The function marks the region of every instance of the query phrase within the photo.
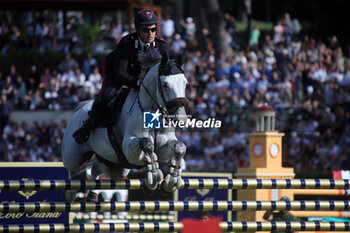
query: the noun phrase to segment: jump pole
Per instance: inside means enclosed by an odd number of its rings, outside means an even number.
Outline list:
[[[177,222],[147,222],[145,223],[105,223],[97,224],[99,223],[77,224],[38,224],[26,225],[22,224],[16,225],[0,225],[0,232],[75,232],[152,232],[178,232],[182,230],[184,224]],[[223,231],[238,231],[242,232],[265,231],[350,231],[350,222],[221,222],[219,225]]]
[[[223,179],[219,178],[205,179],[200,178],[196,179],[184,179],[183,183],[180,187],[180,189],[350,189],[350,180],[326,179]],[[0,180],[0,191],[21,191],[38,190],[36,191],[45,190],[78,190],[107,189],[125,189],[136,190],[141,189],[142,184],[142,180],[133,179],[131,180]],[[338,192],[338,190],[332,190]]]
[[[0,212],[5,213],[32,213],[37,214],[44,213],[67,212],[116,212],[127,211],[131,212],[148,211],[247,211],[280,210],[322,210],[345,211],[350,210],[350,201],[130,201],[128,202],[82,202],[78,203],[74,202],[47,202],[41,203],[42,202],[0,203]]]

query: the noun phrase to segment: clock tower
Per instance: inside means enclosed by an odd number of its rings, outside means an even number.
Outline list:
[[[273,108],[267,105],[264,105],[257,110],[256,117],[256,128],[254,132],[248,135],[249,136],[250,164],[248,168],[237,168],[236,178],[257,179],[290,179],[294,178],[294,168],[286,168],[282,167],[282,137],[285,135],[275,130],[275,112]],[[293,197],[293,193],[289,190],[269,189],[242,189],[237,191],[237,200],[256,200],[261,201],[274,200],[278,200],[283,196],[288,196],[292,201]],[[265,211],[242,211],[237,213],[237,217],[242,221],[263,221],[262,217]]]

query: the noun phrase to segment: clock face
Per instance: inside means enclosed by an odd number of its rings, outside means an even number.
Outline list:
[[[254,145],[253,148],[253,152],[255,156],[260,157],[263,153],[263,146],[260,144],[258,143]]]
[[[274,159],[277,155],[278,157],[279,152],[279,148],[278,144],[274,143],[270,145],[270,149],[269,152],[270,154]]]

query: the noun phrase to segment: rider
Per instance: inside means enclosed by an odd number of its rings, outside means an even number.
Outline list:
[[[106,77],[104,78],[100,94],[95,100],[89,113],[89,117],[77,131],[73,135],[77,143],[82,143],[88,140],[90,130],[96,127],[104,119],[107,105],[118,92],[119,89],[123,86],[134,88],[138,88],[146,73],[141,72],[141,67],[137,58],[138,52],[142,50],[145,51],[150,47],[157,48],[162,56],[162,59],[169,59],[169,50],[168,45],[164,39],[156,35],[157,21],[157,16],[152,10],[143,9],[136,13],[134,21],[136,32],[131,33],[122,38],[113,51],[107,55],[105,59]]]

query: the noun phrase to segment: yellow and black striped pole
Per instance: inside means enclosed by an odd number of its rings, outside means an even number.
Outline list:
[[[164,214],[138,214],[126,215],[122,215],[107,213],[100,214],[92,213],[86,213],[84,214],[78,213],[73,215],[73,219],[76,220],[130,220],[151,221],[170,221],[174,219],[174,215]]]
[[[42,213],[65,212],[117,212],[126,211],[130,212],[155,211],[247,211],[270,210],[296,210],[300,211],[305,210],[342,211],[349,210],[350,201],[314,201],[308,200],[310,201],[138,201],[116,202],[62,202],[36,202],[4,203],[0,203],[0,212],[5,213]]]
[[[350,189],[350,180],[332,179],[239,179],[205,178],[199,178],[197,179],[185,179],[180,189]],[[125,189],[136,190],[141,188],[142,184],[142,180],[133,179],[131,180],[0,180],[0,190],[3,191],[36,190],[80,190],[103,189]]]
[[[79,232],[156,232],[178,232],[182,230],[184,224],[177,222],[148,222],[144,223],[103,223],[99,224],[97,223],[75,224],[38,224],[0,225],[0,232]],[[221,222],[219,225],[223,231],[238,231],[242,232],[265,231],[350,231],[350,222]]]
[[[348,211],[293,211],[290,213],[297,217],[329,217],[346,218],[350,218],[350,212]]]

